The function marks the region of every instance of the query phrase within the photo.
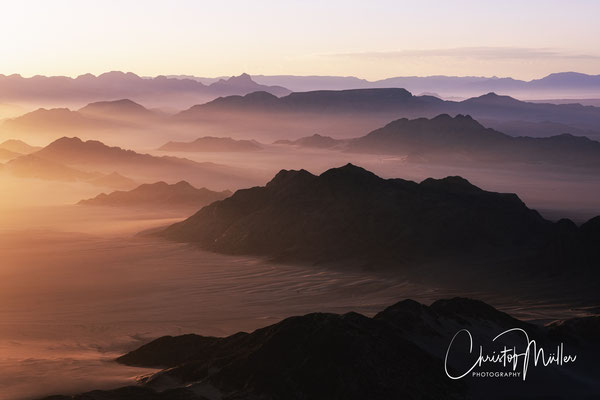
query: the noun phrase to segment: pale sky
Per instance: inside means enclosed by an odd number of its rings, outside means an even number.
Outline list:
[[[387,1],[287,0],[222,1],[46,0],[1,0],[0,5],[0,74],[76,76],[87,72],[98,74],[113,70],[131,71],[144,76],[187,74],[206,77],[241,74],[352,75],[369,79],[411,75],[508,76],[524,79],[538,78],[553,72],[574,71],[600,75],[600,1],[590,0],[448,1]]]

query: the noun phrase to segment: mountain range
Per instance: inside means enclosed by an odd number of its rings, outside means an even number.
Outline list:
[[[546,327],[537,326],[517,319],[483,302],[466,298],[439,299],[429,306],[410,300],[403,300],[370,317],[352,312],[344,314],[316,313],[291,317],[250,333],[241,332],[225,337],[208,337],[191,334],[161,337],[118,358],[118,362],[125,365],[158,368],[163,370],[143,379],[141,384],[108,391],[96,391],[74,396],[52,396],[44,400],[77,400],[92,399],[115,400],[151,400],[316,399],[454,399],[476,398],[497,399],[538,399],[542,397],[561,399],[583,399],[600,389],[596,376],[599,370],[596,360],[600,352],[596,338],[600,331],[600,317],[582,317],[556,322]],[[510,329],[521,329],[540,347],[553,351],[563,343],[564,355],[577,355],[577,362],[545,367],[529,365],[526,378],[504,379],[478,379],[469,375],[461,380],[450,380],[447,375],[459,376],[472,365],[475,356],[469,352],[469,342],[459,336],[450,351],[449,342],[458,331],[467,330],[476,346],[481,344],[487,352],[501,351],[503,346],[524,351],[527,344],[519,331],[491,341],[495,336]],[[510,372],[511,367],[487,363],[473,371]],[[519,360],[515,371],[523,373],[523,362]]]
[[[450,97],[458,96],[471,97],[490,92],[496,92],[527,99],[543,99],[567,97],[589,97],[600,98],[600,75],[590,75],[573,72],[554,73],[542,78],[525,81],[512,78],[482,77],[433,76],[421,77],[395,77],[372,81],[354,77],[326,76],[303,76],[283,75],[275,76],[253,75],[252,79],[261,84],[268,85],[281,85],[295,92],[322,90],[339,90],[369,88],[404,88],[414,93],[433,92]]]
[[[431,118],[440,114],[459,115],[470,115],[486,126],[512,136],[546,137],[568,133],[575,136],[600,137],[600,108],[573,104],[550,104],[526,102],[492,93],[458,102],[442,100],[432,96],[415,96],[403,89],[361,89],[355,90],[294,93],[280,98],[266,92],[254,92],[244,96],[228,96],[197,105],[171,116],[148,109],[128,99],[91,103],[76,111],[63,108],[41,109],[1,122],[0,132],[10,137],[55,139],[69,133],[101,138],[110,136],[112,140],[139,139],[139,132],[163,132],[168,129],[187,137],[198,129],[213,130],[217,127],[220,134],[231,134],[237,137],[257,138],[270,140],[281,139],[282,132],[286,133],[286,140],[294,140],[310,133],[341,138],[357,137],[400,118]]]
[[[515,136],[550,136],[564,133],[585,134],[591,137],[600,136],[600,108],[575,104],[551,104],[526,102],[492,93],[458,102],[442,100],[433,96],[415,96],[404,89],[358,89],[337,91],[321,91],[294,93],[279,98],[265,92],[252,93],[245,96],[231,96],[217,99],[208,103],[194,106],[174,116],[174,120],[189,124],[218,121],[224,128],[230,127],[238,129],[243,126],[246,130],[281,131],[283,125],[292,135],[300,130],[316,132],[320,134],[346,138],[359,135],[398,118],[433,117],[440,114],[468,114],[491,128],[502,128],[503,132]]]
[[[113,101],[104,101],[91,103],[77,110],[71,110],[67,108],[56,108],[48,109],[42,108],[26,113],[20,116],[3,121],[0,126],[0,132],[4,132],[8,135],[28,138],[39,141],[45,141],[63,136],[70,133],[79,135],[83,134],[100,137],[104,137],[114,132],[120,137],[129,132],[138,133],[154,125],[159,127],[165,118],[162,114],[150,110],[139,104],[127,99],[122,99]]]
[[[164,182],[159,182],[151,184],[143,184],[132,190],[128,191],[117,191],[107,194],[103,193],[93,198],[79,201],[78,205],[95,206],[128,207],[142,207],[147,206],[158,207],[165,209],[179,207],[193,207],[198,208],[230,196],[231,192],[227,191],[217,192],[204,188],[196,188],[185,181],[181,181],[171,185]]]
[[[28,78],[17,75],[0,75],[0,102],[7,102],[19,104],[61,105],[82,104],[102,100],[111,100],[125,98],[157,107],[184,107],[213,99],[220,96],[236,94],[245,94],[260,90],[279,95],[289,94],[291,92],[283,87],[262,85],[255,83],[247,74],[220,80],[210,85],[205,85],[196,80],[171,78],[160,76],[149,78],[144,78],[130,72],[111,71],[97,76],[90,74],[81,75],[75,78],[60,76],[35,76]]]

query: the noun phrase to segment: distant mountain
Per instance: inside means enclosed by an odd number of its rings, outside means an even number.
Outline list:
[[[118,191],[107,194],[102,193],[94,198],[80,201],[79,205],[98,206],[128,207],[135,206],[151,206],[164,208],[183,207],[201,207],[218,200],[222,200],[232,194],[229,191],[217,192],[204,188],[197,189],[185,181],[181,181],[171,185],[164,182],[159,182],[152,184],[144,184],[130,191]]]
[[[313,148],[323,148],[328,149],[339,148],[345,145],[348,142],[344,140],[339,140],[332,138],[328,136],[324,136],[317,134],[308,137],[304,137],[296,140],[278,140],[273,143],[278,144],[293,145],[302,147]]]
[[[297,113],[316,112],[323,114],[332,113],[369,112],[385,112],[407,106],[413,108],[419,105],[423,105],[429,101],[429,97],[421,98],[413,96],[407,91],[403,89],[365,89],[363,90],[325,91],[295,93],[279,98],[266,92],[257,92],[242,96],[231,96],[217,99],[208,103],[192,107],[188,110],[183,111],[176,116],[182,120],[198,118],[213,111],[260,111],[273,113],[278,112],[293,112]]]
[[[77,182],[84,182],[96,186],[105,187],[115,189],[130,189],[136,185],[134,181],[115,172],[105,175],[98,172],[91,172],[85,171],[54,161],[39,157],[33,154],[27,155],[18,155],[7,162],[2,170],[4,172],[20,178],[49,180],[52,181]],[[2,150],[0,150],[1,156]]]
[[[158,149],[162,151],[187,152],[245,152],[262,150],[263,147],[257,142],[252,140],[235,140],[229,137],[217,137],[206,136],[197,139],[191,142],[176,142],[172,141],[165,144]]]
[[[558,125],[566,130],[559,133],[577,133],[586,132],[591,137],[600,136],[600,108],[575,104],[551,104],[523,102],[507,96],[501,96],[491,93],[459,102],[445,101],[433,96],[415,96],[403,89],[359,89],[339,91],[322,91],[295,93],[279,98],[264,92],[253,93],[245,96],[233,96],[221,98],[205,104],[194,106],[174,116],[175,121],[198,124],[219,122],[220,126],[237,130],[244,128],[251,131],[268,132],[273,129],[273,134],[284,129],[291,134],[301,131],[311,130],[346,138],[362,134],[394,119],[423,117],[430,118],[443,113],[451,115],[468,114],[493,128],[497,125],[507,129],[506,134],[521,135],[534,123],[537,137],[541,125],[550,124],[554,127],[546,136],[555,134]]]
[[[355,89],[373,87],[370,81],[350,76],[345,77],[335,76],[305,76],[283,75],[267,76],[269,75],[253,75],[252,79],[258,83],[266,85],[280,85],[285,87],[294,92],[299,92],[323,90],[340,90]]]
[[[461,96],[466,97],[476,96],[489,92],[497,92],[528,99],[543,98],[555,98],[562,96],[600,97],[600,75],[589,75],[572,72],[565,72],[551,74],[543,78],[526,81],[511,78],[481,77],[430,76],[424,77],[395,77],[372,81],[351,77],[325,76],[296,76],[288,75],[272,76],[256,75],[252,76],[254,81],[267,85],[279,85],[284,86],[295,92],[322,90],[339,90],[373,88],[404,88],[414,93],[435,92],[447,97]]]
[[[248,74],[244,73],[239,76],[235,76],[227,79],[221,79],[209,85],[209,88],[215,91],[225,94],[241,94],[250,93],[258,91],[264,91],[279,97],[290,94],[290,90],[284,87],[275,85],[273,86],[267,86],[256,83]]]
[[[122,100],[106,101],[91,103],[80,109],[78,111],[81,115],[97,118],[101,118],[121,120],[134,120],[153,119],[157,117],[158,115],[139,104],[127,99],[120,99]]]
[[[420,115],[431,108],[430,102],[443,102],[439,99],[426,97],[418,98],[403,89],[369,89],[353,91],[327,91],[295,93],[279,98],[265,92],[252,93],[245,96],[232,96],[220,98],[208,103],[194,106],[173,116],[172,121],[194,127],[204,124],[213,125],[218,124],[221,131],[238,135],[240,131],[252,136],[268,140],[282,139],[282,132],[291,137],[303,137],[309,132],[319,132],[324,135],[344,138],[360,135],[397,118],[403,111],[411,115]]]
[[[0,132],[6,135],[17,135],[23,138],[46,142],[69,133],[90,137],[103,137],[111,135],[121,139],[127,134],[136,133],[141,129],[147,129],[158,128],[169,117],[149,110],[139,104],[127,99],[120,100],[91,103],[76,111],[66,108],[38,109],[20,116],[0,122]]]
[[[421,118],[412,120],[402,119],[394,121],[362,137],[349,141],[346,150],[351,152],[402,155],[414,160],[474,163],[478,162],[503,164],[514,162],[533,164],[542,164],[552,168],[567,166],[600,169],[600,143],[584,137],[577,137],[566,134],[544,138],[512,137],[483,126],[469,116],[458,115],[454,118],[443,114],[431,119]]]
[[[65,181],[69,182],[80,181],[86,181],[99,178],[102,175],[98,173],[85,172],[58,162],[39,157],[34,154],[29,154],[13,159],[5,164],[4,171],[21,178],[31,178],[47,180]]]
[[[22,137],[45,137],[54,134],[76,133],[92,131],[99,131],[113,129],[119,127],[119,122],[87,116],[76,111],[72,111],[66,108],[43,109],[42,108],[12,119],[5,120],[0,126],[1,131],[11,135],[17,134]]]
[[[29,78],[25,78],[18,75],[0,75],[0,102],[5,102],[43,104],[79,104],[102,100],[128,99],[155,107],[169,106],[184,107],[213,99],[220,96],[236,94],[245,94],[259,90],[272,92],[277,95],[289,94],[289,90],[279,86],[272,87],[255,83],[250,77],[245,74],[226,81],[220,81],[208,86],[194,79],[182,79],[159,76],[152,78],[143,78],[130,72],[113,71],[96,76],[89,74],[82,75],[75,78],[60,76],[36,76]]]
[[[542,396],[560,399],[581,399],[600,390],[595,374],[599,371],[594,362],[600,354],[597,337],[600,332],[600,317],[573,318],[545,327],[539,327],[517,319],[483,302],[466,298],[439,299],[429,306],[407,299],[388,307],[371,318],[352,312],[346,314],[318,313],[289,317],[277,323],[248,333],[241,332],[225,337],[208,337],[191,334],[160,337],[118,358],[117,362],[125,365],[163,369],[143,379],[140,385],[105,391],[96,391],[72,397],[54,396],[45,400],[81,400],[95,398],[107,400],[168,400],[173,399],[204,400],[207,386],[212,396],[225,400],[250,399],[386,400],[391,399],[450,399],[483,398],[494,400],[512,398],[516,393],[520,399],[538,399]],[[505,348],[525,353],[527,345],[521,332],[508,333],[496,339],[498,334],[519,327],[535,342],[536,348],[555,349],[563,342],[564,355],[577,355],[577,362],[535,368],[530,362],[525,383],[522,374],[516,378],[485,379],[469,376],[455,381],[446,375],[459,376],[472,367],[474,372],[512,372],[512,365],[492,364],[473,365],[474,355],[469,349],[479,345],[483,354],[498,354]],[[519,358],[515,371],[523,374],[523,359]],[[450,347],[452,339],[461,330],[465,337],[458,336]],[[473,341],[469,344],[465,330]]]
[[[116,172],[111,173],[91,180],[88,182],[96,186],[106,187],[114,189],[129,190],[137,186],[135,181],[120,174]]]
[[[10,139],[0,144],[0,149],[8,150],[14,152],[22,154],[28,154],[32,153],[41,149],[41,147],[34,146],[30,146],[30,145],[20,140]]]
[[[89,119],[83,116],[76,111],[72,111],[66,108],[61,108],[47,109],[41,108],[36,110],[15,118],[5,121],[4,125],[11,129],[19,127],[36,128],[43,124],[53,124],[49,129],[77,129],[93,127],[95,123],[94,119]]]
[[[53,142],[34,154],[36,157],[85,170],[110,173],[116,170],[134,179],[147,180],[162,180],[185,179],[195,184],[204,184],[213,186],[221,190],[230,187],[236,187],[245,186],[253,182],[253,178],[242,171],[222,165],[208,162],[199,163],[183,158],[165,156],[158,157],[147,154],[142,154],[116,147],[110,147],[98,141],[83,141],[77,137],[71,138],[64,137]]]

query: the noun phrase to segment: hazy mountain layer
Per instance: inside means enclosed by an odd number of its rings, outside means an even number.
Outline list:
[[[150,206],[167,208],[180,207],[200,207],[225,198],[231,195],[230,191],[217,192],[204,188],[197,189],[184,180],[175,184],[170,185],[164,182],[159,182],[152,184],[144,184],[130,191],[116,191],[109,194],[102,193],[94,198],[80,201],[78,204],[92,206],[113,206],[117,207],[138,206]]]
[[[600,108],[575,104],[550,104],[525,102],[492,93],[458,102],[442,100],[432,96],[415,96],[403,89],[359,89],[338,91],[322,91],[295,93],[279,98],[266,93],[254,93],[244,96],[233,96],[217,99],[208,103],[195,106],[176,115],[173,119],[187,123],[214,122],[219,121],[225,128],[238,125],[254,130],[261,121],[263,129],[268,130],[270,126],[279,127],[283,124],[294,132],[302,125],[305,134],[310,131],[328,135],[347,138],[364,134],[364,130],[371,130],[380,125],[399,118],[432,117],[444,113],[451,115],[468,114],[479,120],[485,120],[487,125],[493,128],[497,125],[505,129],[505,133],[522,136],[530,128],[536,136],[541,136],[540,130],[550,125],[546,137],[558,133],[586,133],[592,136],[600,135]]]
[[[282,85],[293,91],[338,90],[368,88],[397,87],[405,88],[415,93],[430,92],[440,93],[446,96],[462,96],[469,97],[493,91],[505,94],[520,96],[531,99],[538,98],[553,98],[553,96],[567,96],[571,97],[584,94],[598,97],[600,93],[600,75],[590,75],[572,72],[550,74],[540,79],[525,81],[512,78],[480,77],[433,76],[423,77],[394,77],[373,81],[369,81],[353,77],[325,76],[301,76],[285,75],[275,76],[255,75],[251,77],[258,83],[269,85]]]
[[[159,150],[165,151],[186,152],[244,152],[261,150],[262,146],[258,142],[251,140],[237,140],[227,137],[215,137],[205,136],[197,139],[191,142],[169,142],[159,148]]]
[[[153,106],[171,106],[180,107],[210,100],[220,96],[236,94],[245,94],[260,90],[267,91],[277,95],[290,94],[289,90],[279,86],[270,86],[257,84],[246,74],[219,81],[209,85],[205,85],[197,80],[170,78],[159,76],[152,78],[143,78],[130,72],[113,71],[96,76],[87,74],[73,78],[62,76],[37,76],[26,78],[19,75],[0,75],[0,102],[43,104],[79,104],[94,101],[103,101],[126,98]]]
[[[34,154],[38,158],[91,171],[100,171],[106,173],[117,171],[130,177],[146,180],[166,180],[171,181],[183,178],[195,184],[204,184],[223,189],[230,187],[238,187],[253,179],[244,177],[244,172],[223,165],[207,162],[201,163],[182,158],[166,156],[158,157],[147,154],[143,154],[117,147],[110,147],[99,141],[83,141],[78,138],[70,138],[64,137],[55,141]]]

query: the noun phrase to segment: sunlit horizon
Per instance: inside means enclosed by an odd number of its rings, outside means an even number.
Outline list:
[[[213,77],[238,75],[244,72],[254,75],[320,75],[353,76],[370,80],[399,76],[430,76],[434,75],[504,77],[531,80],[557,72],[573,71],[590,74],[600,74],[600,53],[597,48],[600,26],[594,20],[600,13],[600,3],[588,1],[565,2],[555,1],[506,2],[493,4],[471,1],[422,3],[382,1],[368,3],[332,1],[325,4],[312,1],[279,3],[274,1],[213,3],[185,1],[170,3],[157,0],[146,2],[141,7],[139,2],[58,1],[53,3],[30,0],[3,4],[5,20],[0,28],[1,44],[0,74],[30,76],[76,76],[88,73],[96,75],[112,70],[131,71],[141,76],[178,75]]]

